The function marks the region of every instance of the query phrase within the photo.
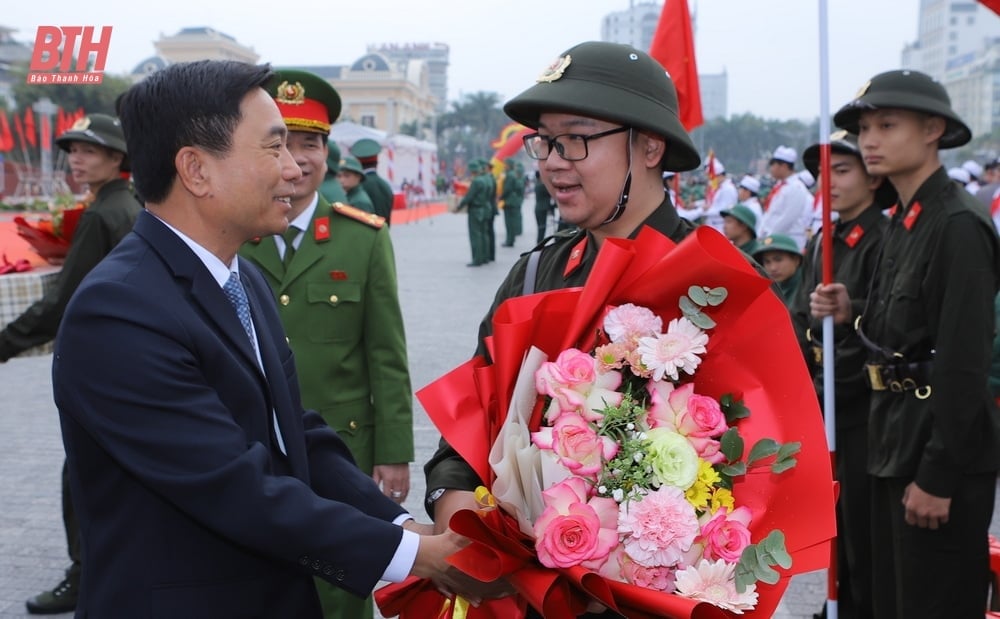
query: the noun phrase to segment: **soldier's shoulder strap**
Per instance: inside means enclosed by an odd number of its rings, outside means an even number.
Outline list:
[[[375,229],[381,229],[385,224],[385,219],[380,216],[340,202],[335,202],[331,205],[334,212],[338,214],[363,223]]]

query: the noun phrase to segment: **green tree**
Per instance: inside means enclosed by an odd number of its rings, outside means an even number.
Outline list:
[[[500,131],[511,120],[502,112],[500,94],[493,92],[479,92],[464,96],[461,100],[451,103],[451,110],[440,116],[437,123],[438,143],[441,147],[440,156],[451,170],[456,159],[460,158],[467,162],[473,158],[488,158],[494,153],[490,143],[496,138]]]

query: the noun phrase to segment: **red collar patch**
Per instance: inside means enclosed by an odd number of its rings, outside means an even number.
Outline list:
[[[922,208],[919,202],[914,202],[903,219],[903,225],[909,232],[913,228],[922,210]]]
[[[582,262],[583,257],[585,253],[588,237],[585,236],[572,248],[563,273],[565,279],[568,277],[579,267]]]
[[[865,233],[864,229],[859,225],[861,224],[856,224],[851,230],[849,234],[845,238],[845,242],[850,248],[854,248],[861,239]]]
[[[319,217],[314,220],[314,238],[316,242],[324,242],[329,240],[330,236],[330,220],[328,216],[322,216],[324,217]]]

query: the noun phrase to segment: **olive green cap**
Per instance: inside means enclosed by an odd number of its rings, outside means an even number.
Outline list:
[[[350,153],[359,159],[375,157],[379,154],[382,148],[378,142],[370,138],[362,138],[354,143],[350,149]]]
[[[748,207],[741,204],[737,204],[730,209],[720,211],[721,217],[732,217],[747,226],[750,230],[754,237],[756,237],[756,226],[757,222],[755,213]]]
[[[832,153],[851,155],[857,157],[860,163],[864,165],[857,136],[845,130],[838,130],[830,135],[829,142]],[[892,206],[898,201],[898,194],[893,186],[888,180],[883,178],[881,183],[875,193],[874,201],[885,208]],[[820,179],[820,143],[809,145],[803,153],[803,162],[808,171],[816,178]]]
[[[331,126],[339,116],[341,111],[341,100],[339,95],[330,83],[317,75],[306,71],[290,69],[275,70],[275,76],[265,85],[265,89],[275,100],[286,126],[290,130],[329,134]]]
[[[338,144],[333,140],[327,140],[328,152],[327,162],[328,170],[327,174],[335,174],[339,171],[341,155],[341,150]]]
[[[342,156],[339,162],[339,171],[351,171],[364,176],[365,172],[363,167],[356,157],[349,154]]]
[[[127,147],[122,127],[118,118],[100,113],[93,113],[85,116],[75,122],[71,128],[56,138],[56,143],[63,151],[69,151],[71,142],[85,142],[100,145],[127,155]]]
[[[969,128],[951,107],[951,100],[944,86],[926,74],[911,70],[895,70],[876,75],[861,88],[853,100],[841,108],[834,116],[835,125],[857,135],[860,114],[864,111],[888,108],[903,109],[922,112],[942,117],[947,121],[947,127],[939,142],[939,148],[944,149],[961,146],[970,141],[972,136]]]
[[[756,248],[753,254],[754,259],[759,261],[763,254],[773,251],[781,251],[801,257],[802,253],[796,241],[789,236],[781,234],[773,234],[759,240]]]
[[[678,117],[678,101],[675,87],[663,67],[646,53],[627,45],[591,41],[579,44],[566,51],[538,77],[535,84],[505,104],[504,111],[512,119],[535,130],[539,127],[539,115],[546,112],[562,112],[602,119],[653,133],[664,138],[668,144],[661,166],[664,170],[681,171],[696,169],[700,164],[701,158]]]

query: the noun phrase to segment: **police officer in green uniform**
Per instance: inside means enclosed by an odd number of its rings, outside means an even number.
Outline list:
[[[870,395],[863,373],[866,350],[850,323],[834,325],[834,344],[836,471],[840,492],[837,504],[838,534],[837,546],[838,612],[843,619],[873,618],[870,521],[870,485],[866,468]],[[846,287],[853,306],[860,310],[864,305],[888,221],[882,211],[896,204],[896,191],[886,179],[868,175],[855,136],[842,130],[830,136],[831,161],[830,165],[831,209],[839,217],[833,226],[833,279]],[[823,281],[822,232],[812,237],[805,247],[802,271],[802,282],[791,306],[792,319],[804,351],[821,407],[824,403],[822,342],[822,319],[812,316],[809,306],[810,295]],[[813,144],[803,152],[805,168],[819,179],[820,144]]]
[[[480,158],[477,161],[482,172],[483,177],[489,185],[490,215],[486,229],[487,241],[486,239],[487,262],[491,262],[495,261],[496,248],[495,219],[499,214],[498,195],[498,187],[490,161],[485,159]]]
[[[394,199],[394,193],[390,183],[377,174],[378,155],[381,151],[381,146],[375,140],[368,138],[363,138],[354,143],[350,149],[350,154],[357,158],[363,167],[365,175],[362,186],[373,202],[376,214],[384,218],[387,226],[390,222]]]
[[[833,117],[837,126],[857,134],[868,173],[887,177],[899,194],[899,205],[892,216],[864,309],[853,306],[845,285],[837,283],[818,288],[812,299],[813,315],[833,314],[835,323],[855,323],[868,351],[867,375],[871,389],[868,471],[872,476],[872,536],[874,611],[875,617],[968,618],[982,616],[988,588],[989,556],[987,537],[993,509],[997,472],[1000,467],[1000,415],[986,385],[994,330],[994,298],[1000,285],[1000,252],[997,235],[981,203],[950,181],[937,151],[964,145],[972,138],[968,126],[953,112],[946,88],[922,72],[897,70],[876,75]]]
[[[295,355],[304,407],[317,410],[348,444],[359,467],[372,475],[389,497],[401,503],[409,490],[409,463],[413,458],[412,405],[403,320],[398,299],[394,257],[387,228],[381,217],[344,204],[330,204],[317,191],[326,170],[328,132],[341,109],[340,97],[328,82],[306,71],[282,70],[269,86],[288,129],[288,147],[304,175],[295,185],[289,229],[283,236],[270,236],[244,246],[239,253],[259,267],[274,291],[290,345]],[[317,580],[325,618],[355,619],[373,616],[371,598],[362,599]]]
[[[339,171],[341,155],[341,149],[334,140],[328,140],[327,145],[328,149],[327,166],[327,171],[323,181],[318,190],[329,203],[341,202],[351,204],[348,200],[345,192],[337,176]]]
[[[459,202],[459,208],[467,209],[468,229],[472,255],[472,261],[466,265],[472,267],[484,265],[489,261],[489,252],[488,247],[489,239],[487,230],[492,224],[492,205],[490,198],[492,187],[486,176],[481,160],[475,159],[469,162],[468,168],[472,176],[472,180],[466,193]]]
[[[339,162],[338,179],[346,194],[347,203],[366,212],[375,214],[375,207],[372,200],[363,187],[363,182],[366,177],[364,170],[358,160],[353,155],[344,155]]]
[[[723,231],[726,237],[744,253],[752,255],[757,246],[756,237],[756,227],[757,219],[755,214],[746,206],[738,204],[729,209],[718,211],[723,220]]]
[[[524,197],[524,182],[523,173],[519,172],[517,163],[510,157],[506,162],[506,167],[500,199],[503,204],[503,211],[505,227],[505,236],[504,247],[513,247],[515,238],[522,233],[522,208]]]
[[[650,227],[678,243],[695,228],[678,216],[662,185],[662,170],[683,171],[698,168],[701,159],[679,120],[676,90],[662,66],[643,52],[626,45],[602,42],[585,42],[570,48],[539,76],[536,84],[507,103],[503,109],[511,118],[538,131],[526,139],[526,153],[538,161],[542,181],[556,197],[561,216],[580,230],[549,238],[547,242],[521,257],[505,279],[480,327],[478,353],[484,353],[483,338],[491,333],[492,314],[504,300],[518,295],[584,285],[592,268],[600,245],[607,238],[634,238],[643,227]],[[429,513],[442,531],[452,514],[459,509],[475,509],[474,489],[483,482],[449,445],[443,444],[425,467],[428,493],[424,500]]]
[[[760,239],[752,255],[755,260],[761,264],[772,281],[778,286],[783,300],[788,307],[792,301],[800,287],[803,256],[796,241],[791,236],[780,234],[773,234]]]
[[[69,154],[68,162],[75,181],[87,185],[94,199],[83,213],[76,228],[66,257],[56,282],[43,297],[0,331],[0,364],[33,347],[47,343],[55,337],[67,304],[85,275],[104,258],[131,229],[142,207],[135,198],[127,181],[120,176],[129,169],[124,135],[118,119],[104,114],[89,114],[56,139],[56,144]],[[75,608],[78,596],[81,570],[79,530],[70,497],[67,468],[64,463],[62,478],[63,517],[71,562],[64,580],[51,590],[43,592],[29,599],[26,604],[29,613],[46,614],[69,612]]]

